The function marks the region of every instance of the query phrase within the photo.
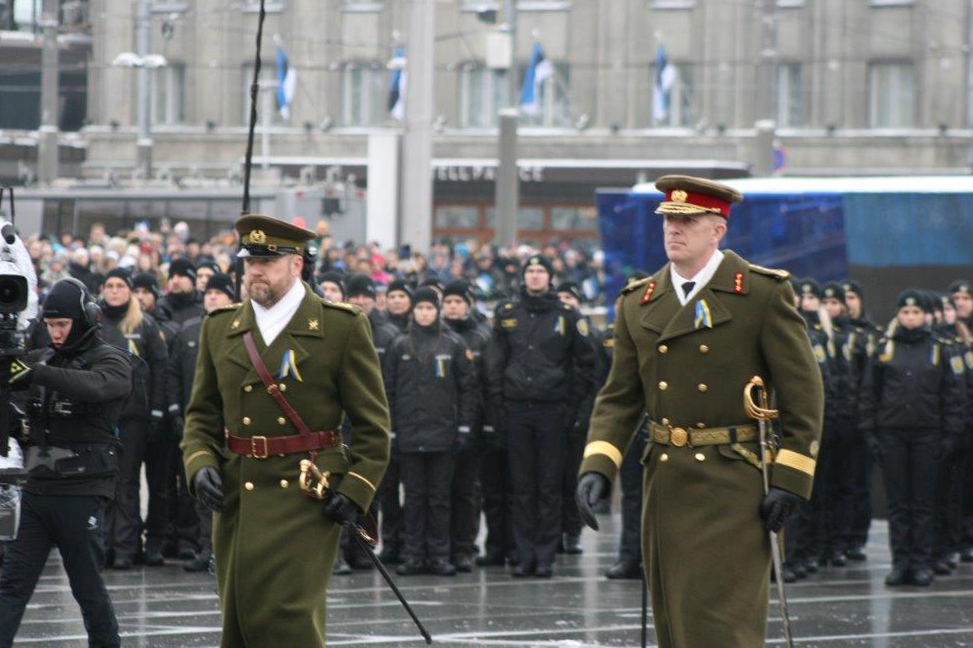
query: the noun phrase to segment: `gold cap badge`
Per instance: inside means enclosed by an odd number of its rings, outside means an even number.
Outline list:
[[[261,230],[252,230],[249,235],[249,242],[253,244],[266,244],[266,234]]]
[[[687,201],[688,195],[686,191],[680,190],[676,190],[671,193],[671,201],[682,203]]]

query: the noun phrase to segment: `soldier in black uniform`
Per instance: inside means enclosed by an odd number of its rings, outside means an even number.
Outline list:
[[[850,466],[852,477],[847,542],[845,553],[849,560],[863,561],[867,558],[864,548],[866,546],[872,517],[871,502],[871,490],[873,461],[863,436],[860,432],[851,436],[850,457]],[[877,342],[885,335],[884,328],[876,324],[868,317],[864,292],[860,284],[853,280],[846,280],[842,283],[849,320],[852,326],[861,330],[865,340],[866,362],[872,362]],[[861,397],[862,381],[859,377],[857,398]]]
[[[973,561],[973,337],[969,323],[973,309],[973,296],[971,296],[969,283],[964,281],[956,281],[947,290],[949,304],[952,308],[952,313],[947,315],[947,322],[951,328],[951,336],[958,340],[966,368],[967,398],[966,410],[967,414],[966,430],[959,451],[960,470],[963,475],[962,514],[958,547],[960,561],[968,563]]]
[[[480,459],[484,452],[482,437],[483,406],[485,395],[485,367],[482,353],[489,340],[489,330],[479,324],[471,315],[474,299],[471,287],[467,281],[461,279],[448,283],[443,289],[443,320],[450,329],[462,338],[472,355],[475,370],[476,408],[472,426],[472,443],[462,452],[456,456],[451,493],[451,542],[452,562],[459,572],[472,572],[480,512],[480,491],[479,476],[481,465]]]
[[[934,503],[938,465],[941,459],[954,453],[964,426],[962,381],[945,352],[942,343],[934,336],[925,320],[930,306],[917,290],[906,290],[899,298],[896,326],[888,338],[880,342],[877,357],[867,371],[862,399],[861,428],[882,467],[889,504],[889,534],[894,567],[885,580],[891,586],[909,583],[926,587],[933,581]]]
[[[356,274],[348,278],[345,287],[347,301],[361,308],[369,321],[372,331],[373,344],[384,369],[387,350],[400,332],[394,325],[390,324],[376,306],[377,291],[375,283],[368,275]],[[368,512],[373,519],[378,519],[378,511],[382,510],[381,529],[383,547],[381,557],[383,561],[392,564],[399,562],[404,536],[398,493],[393,497],[389,496],[389,506],[384,509],[381,498],[382,492],[380,487],[379,493]],[[344,567],[359,569],[370,569],[372,564],[369,558],[362,553],[360,547],[344,535],[343,549],[335,566],[336,573],[349,573]],[[398,484],[398,474],[394,479]]]
[[[462,455],[472,447],[478,396],[474,358],[463,340],[440,321],[438,294],[430,286],[416,290],[412,318],[406,333],[397,337],[387,352],[386,367],[387,381],[386,390],[390,406],[391,418],[401,454],[402,478],[405,488],[405,559],[396,572],[401,575],[412,575],[428,571],[439,576],[455,576],[456,568],[450,561],[450,497],[455,457]]]
[[[163,565],[162,549],[169,503],[167,490],[153,469],[160,465],[148,458],[152,452],[163,444],[168,431],[164,427],[166,359],[167,353],[164,334],[151,316],[143,312],[132,291],[131,278],[126,269],[115,268],[107,274],[100,305],[104,317],[100,335],[104,341],[132,355],[135,377],[132,393],[120,415],[121,464],[118,476],[115,502],[108,512],[110,563],[113,568],[123,570],[131,569],[141,547],[142,526],[140,488],[142,463],[147,463],[147,476],[157,478],[149,480],[149,512],[146,522],[145,564],[151,566]]]
[[[570,423],[577,419],[579,408],[593,387],[595,359],[587,328],[577,311],[559,301],[551,289],[552,265],[545,257],[536,254],[525,263],[519,300],[501,302],[496,309],[493,338],[487,348],[488,416],[503,415],[494,425],[506,436],[513,497],[513,527],[519,562],[511,572],[517,577],[528,576],[551,577],[561,528],[561,489],[567,441],[565,431]]]
[[[90,647],[115,648],[121,645],[114,610],[100,574],[104,543],[104,514],[107,502],[115,496],[115,476],[118,466],[116,429],[122,408],[132,388],[132,367],[124,353],[103,342],[98,335],[100,313],[84,286],[71,278],[56,282],[45,301],[43,317],[52,342],[49,348],[32,351],[23,362],[31,369],[17,376],[16,386],[29,386],[28,429],[25,464],[30,476],[23,490],[21,520],[17,539],[7,543],[0,585],[0,648],[11,648],[24,612],[53,547],[59,548],[73,595],[81,607]]]
[[[200,333],[204,317],[194,317],[184,322],[175,338],[167,369],[167,391],[169,398],[169,414],[173,422],[172,431],[181,441],[185,409],[190,399],[193,385]],[[212,512],[196,500],[195,511],[198,522],[196,543],[198,550],[195,557],[183,566],[186,571],[195,572],[204,571],[209,568],[212,555]],[[216,273],[209,277],[204,295],[204,307],[207,313],[237,301],[233,280],[228,274]]]

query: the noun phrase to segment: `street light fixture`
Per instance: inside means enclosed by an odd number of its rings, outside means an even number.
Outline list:
[[[132,52],[122,52],[116,56],[112,63],[112,67],[127,68],[135,68],[139,70],[138,105],[137,168],[145,180],[151,179],[152,140],[150,122],[150,106],[151,82],[148,71],[169,66],[166,58],[159,54],[146,54],[142,55]]]

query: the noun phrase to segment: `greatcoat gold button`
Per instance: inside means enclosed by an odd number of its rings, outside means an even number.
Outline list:
[[[705,392],[708,390],[708,386],[704,383],[700,383],[698,386],[698,390],[701,392]]]
[[[662,454],[660,457],[660,461],[663,462],[669,461],[668,460],[669,458],[668,454]]]
[[[254,485],[253,483],[248,481],[244,484],[244,488],[248,491],[252,491],[254,489]]]
[[[698,429],[703,429],[706,427],[705,423],[700,422],[696,424]]]
[[[670,422],[668,418],[663,418],[661,422],[663,426],[668,426]]]
[[[658,349],[659,353],[663,354],[667,353],[668,349],[667,345],[663,344],[659,344]]]
[[[280,391],[282,392],[286,391],[287,387],[287,385],[283,383],[282,383],[278,386]]]
[[[277,420],[277,422],[281,425],[287,424],[286,423],[286,419],[283,417],[279,417]]]
[[[246,417],[243,417],[242,421],[244,425],[249,425],[251,424],[251,420],[250,418],[245,416]]]
[[[251,392],[252,392],[253,386],[251,385],[247,385],[244,387],[244,391],[248,393]]]
[[[702,343],[699,347],[699,351],[704,354],[708,353],[710,349],[707,345],[703,344]]]
[[[700,462],[705,461],[706,457],[703,453],[698,453],[696,454],[695,455],[695,459]]]
[[[289,487],[289,483],[287,479],[284,479],[280,480],[280,487],[283,488],[287,488]]]
[[[689,437],[688,433],[684,428],[676,427],[670,432],[670,443],[676,447],[682,447],[687,444]]]
[[[658,388],[663,391],[665,391],[668,387],[668,383],[665,381],[660,381],[658,384]]]

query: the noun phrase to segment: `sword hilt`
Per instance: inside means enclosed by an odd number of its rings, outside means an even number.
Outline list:
[[[754,376],[747,384],[744,389],[744,407],[747,416],[758,421],[769,421],[779,418],[779,410],[769,408],[766,390],[764,382],[760,376]],[[757,391],[757,399],[754,398],[754,391]]]

